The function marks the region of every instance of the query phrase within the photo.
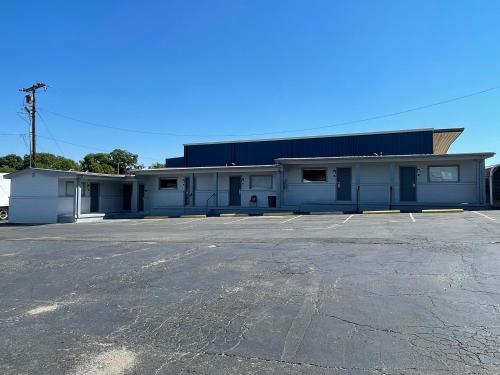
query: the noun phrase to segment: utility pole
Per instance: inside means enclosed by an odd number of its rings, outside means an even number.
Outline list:
[[[47,85],[43,83],[37,83],[27,88],[18,89],[22,92],[28,93],[25,97],[26,104],[32,106],[29,108],[25,107],[28,112],[31,116],[31,144],[30,163],[30,167],[36,167],[36,91],[42,88],[47,91]]]

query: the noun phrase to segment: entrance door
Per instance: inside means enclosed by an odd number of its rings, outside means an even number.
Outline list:
[[[342,201],[351,201],[352,184],[351,179],[352,181],[352,175],[351,168],[337,168],[337,200]]]
[[[190,179],[189,177],[185,177],[184,180],[184,205],[189,207],[191,199],[190,198],[191,196]]]
[[[140,212],[144,211],[144,199],[145,185],[143,184],[139,184],[138,195],[138,211],[140,211]]]
[[[241,206],[241,176],[230,176],[230,182],[229,201],[229,205],[232,206]]]
[[[400,201],[408,202],[412,202],[416,201],[416,167],[400,167]]]
[[[90,186],[90,212],[98,212],[99,210],[99,184],[97,183],[91,183]]]
[[[131,211],[132,195],[132,185],[130,184],[123,184],[122,187],[123,208],[124,211]]]

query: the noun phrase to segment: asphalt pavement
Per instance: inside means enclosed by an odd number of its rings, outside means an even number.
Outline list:
[[[342,215],[109,220],[103,222],[30,226],[0,225],[0,374],[17,374],[285,374],[498,374],[500,366],[500,211],[426,214]]]

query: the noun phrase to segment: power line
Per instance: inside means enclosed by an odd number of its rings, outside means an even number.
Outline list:
[[[202,137],[206,138],[221,137],[235,137],[258,136],[278,134],[293,133],[313,130],[317,130],[350,125],[387,118],[393,117],[438,106],[465,99],[499,89],[500,85],[496,85],[482,90],[451,98],[415,107],[379,115],[353,120],[335,123],[328,125],[305,128],[289,130],[274,131],[270,132],[254,133],[224,134],[188,134],[152,131],[126,128],[88,121],[80,119],[43,108],[43,110],[48,113],[70,120],[92,126],[139,134],[152,135],[172,136],[179,137]]]
[[[62,155],[64,155],[64,152],[61,147],[59,143],[54,137],[48,125],[43,117],[41,115],[39,110],[37,113],[38,117],[42,120],[42,122],[48,133],[51,138],[58,148]]]
[[[93,150],[91,151],[108,152],[110,151],[101,148],[91,147],[93,146],[84,145],[72,142],[59,139],[55,139],[50,137],[39,135],[37,136],[40,138],[49,139],[55,141],[66,144],[70,145],[84,149]],[[157,158],[147,157],[141,156],[142,159],[145,159],[157,161],[159,159]]]

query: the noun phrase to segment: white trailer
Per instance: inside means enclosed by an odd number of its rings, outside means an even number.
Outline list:
[[[0,220],[7,220],[8,216],[9,201],[10,193],[10,181],[9,179],[5,179],[4,176],[8,173],[0,173]]]

